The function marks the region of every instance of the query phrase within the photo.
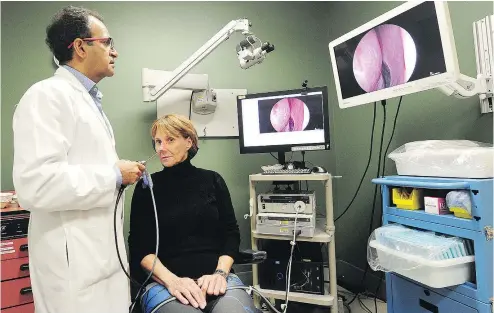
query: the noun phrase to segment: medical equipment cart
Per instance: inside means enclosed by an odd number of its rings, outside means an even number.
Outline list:
[[[386,273],[386,287],[388,313],[414,313],[418,312],[447,313],[493,313],[493,282],[494,278],[493,249],[493,179],[472,179],[405,176],[389,176],[381,178],[373,179],[373,183],[381,185],[383,212],[383,225],[398,224],[408,227],[471,240],[474,247],[474,260],[470,281],[457,285],[440,288],[433,288],[408,277],[392,272]],[[427,213],[423,210],[406,210],[397,208],[392,201],[392,188],[413,188],[431,192],[438,191],[446,192],[453,191],[465,191],[469,193],[471,201],[471,218],[465,218],[457,217],[453,214],[439,215]],[[438,271],[447,271],[447,268],[438,268]],[[456,275],[452,270],[448,275]]]
[[[0,210],[0,221],[2,232],[2,236],[0,253],[1,259],[0,275],[1,281],[0,285],[1,295],[1,304],[0,311],[7,313],[30,313],[34,312],[34,307],[29,270],[28,244],[27,231],[30,214],[21,208],[11,208],[7,207]]]
[[[292,292],[287,295],[290,302],[298,302],[323,306],[331,308],[331,313],[338,313],[337,296],[337,285],[335,247],[334,235],[335,231],[333,216],[332,175],[328,173],[314,173],[310,174],[276,174],[272,175],[260,174],[249,175],[250,199],[251,238],[253,250],[257,250],[257,240],[261,239],[278,240],[292,240],[291,236],[261,234],[256,231],[257,199],[255,184],[259,182],[280,181],[319,181],[323,183],[325,188],[326,216],[325,226],[316,224],[316,229],[313,237],[298,237],[297,241],[324,243],[328,245],[329,277],[330,285],[329,294],[320,295]],[[253,279],[253,285],[267,298],[271,298],[285,300],[286,291],[270,290],[260,288],[258,280],[258,269],[257,265],[253,265],[252,269]],[[257,307],[259,304],[259,298],[255,297]]]

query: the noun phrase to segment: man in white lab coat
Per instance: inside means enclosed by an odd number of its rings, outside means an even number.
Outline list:
[[[104,78],[114,76],[114,62],[118,55],[113,45],[113,40],[99,15],[86,9],[69,6],[57,13],[48,27],[46,42],[60,65],[54,76],[34,84],[25,93],[17,106],[13,119],[14,151],[13,181],[21,206],[31,212],[28,239],[30,273],[36,313],[97,313],[104,312],[121,313],[128,312],[130,302],[129,283],[119,264],[114,241],[113,216],[117,193],[121,186],[136,183],[145,168],[137,162],[119,160],[115,148],[114,134],[109,122],[102,109],[102,94],[95,85]],[[123,198],[117,212],[117,236],[123,261],[127,265],[123,235]]]

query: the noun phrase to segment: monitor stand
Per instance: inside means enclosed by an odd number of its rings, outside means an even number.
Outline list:
[[[278,152],[278,163],[281,165],[286,166],[285,162],[286,162],[285,156],[285,152]]]
[[[299,181],[276,181],[276,180],[271,183],[276,186],[274,192],[277,193],[285,193],[289,192],[287,190],[297,191],[300,190]],[[278,162],[279,164],[286,168],[287,164],[286,165],[285,152],[278,152],[278,158],[277,156]],[[286,190],[279,190],[279,189],[280,184],[282,186],[286,186]]]
[[[278,152],[278,157],[277,157],[279,165],[280,163],[285,169],[287,165],[285,156],[285,152]],[[295,167],[296,168],[306,168],[305,162],[304,160],[302,161],[294,161],[290,162],[291,164],[292,162]]]
[[[285,169],[287,165],[285,157],[285,152],[278,152],[278,163],[282,165]],[[288,163],[294,163],[292,164],[296,167],[294,168],[306,168],[305,165],[305,160],[301,160],[303,161],[291,161]],[[302,151],[302,154],[304,154],[304,151]]]

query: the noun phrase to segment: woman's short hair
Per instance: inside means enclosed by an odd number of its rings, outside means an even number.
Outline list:
[[[185,138],[190,138],[192,142],[192,146],[188,151],[188,155],[191,160],[196,154],[198,150],[198,136],[195,128],[190,120],[186,117],[182,115],[174,114],[168,114],[156,119],[151,128],[151,135],[154,139],[158,131],[164,132],[166,134],[174,137],[181,136]]]

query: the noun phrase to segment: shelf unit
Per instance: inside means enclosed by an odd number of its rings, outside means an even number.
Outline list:
[[[479,313],[494,313],[493,301],[494,293],[493,282],[494,270],[493,265],[494,245],[492,236],[493,218],[493,179],[474,179],[398,176],[390,176],[381,178],[373,179],[374,183],[381,185],[382,192],[383,220],[384,225],[393,223],[471,240],[474,245],[475,262],[474,281],[455,286],[444,288],[433,288],[392,272],[386,273],[386,286],[388,313],[404,313],[421,311],[425,308],[432,312]],[[453,215],[438,215],[430,214],[422,210],[411,211],[395,208],[391,200],[391,190],[396,187],[405,187],[432,190],[461,190],[469,192],[472,205],[472,219],[457,218]]]
[[[257,196],[255,187],[257,182],[282,181],[319,181],[323,183],[325,188],[326,212],[326,218],[324,226],[317,222],[314,237],[298,237],[296,241],[315,242],[328,244],[329,278],[330,283],[329,294],[317,295],[304,293],[292,292],[288,293],[288,300],[292,302],[297,302],[311,304],[328,307],[331,313],[338,313],[337,296],[337,285],[335,247],[334,235],[335,231],[333,213],[332,179],[332,175],[328,173],[316,174],[287,174],[277,175],[253,174],[249,176],[250,200],[251,236],[252,247],[254,250],[258,249],[257,241],[260,239],[279,240],[291,240],[291,236],[277,235],[267,235],[258,233],[256,229],[257,203]],[[265,297],[284,300],[286,295],[286,291],[260,289],[258,278],[258,265],[252,265],[253,284]],[[259,304],[259,299],[256,295],[255,300],[257,307]]]
[[[27,232],[30,215],[29,212],[20,208],[8,207],[0,210],[0,224],[2,228],[2,233],[0,257],[0,276],[1,280],[0,287],[1,293],[0,304],[0,311],[7,313],[32,313],[35,311],[34,306],[29,267],[28,242]]]

